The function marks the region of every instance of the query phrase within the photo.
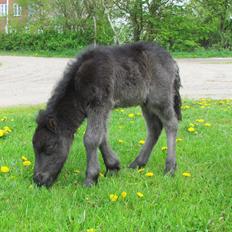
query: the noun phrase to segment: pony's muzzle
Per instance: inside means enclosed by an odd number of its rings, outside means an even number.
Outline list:
[[[47,173],[38,173],[34,175],[33,179],[37,186],[41,187],[42,186],[50,187],[51,186],[53,182],[53,178]]]

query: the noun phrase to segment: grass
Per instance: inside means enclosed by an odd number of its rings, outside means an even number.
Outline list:
[[[74,50],[70,49],[59,51],[42,51],[44,50],[36,51],[29,51],[25,50],[19,51],[6,51],[0,50],[0,55],[5,55],[22,56],[26,56],[45,57],[64,57],[71,58],[75,56],[82,48],[81,48],[77,50]],[[228,50],[196,50],[198,51],[188,52],[171,52],[174,58],[201,58],[220,57],[232,57],[232,51]]]
[[[0,55],[5,56],[9,55],[12,56],[25,56],[42,57],[50,57],[67,58],[72,58],[76,56],[81,49],[82,48],[75,50],[70,49],[59,51],[48,51],[44,50],[34,51],[24,50],[14,51],[10,51],[0,50]]]
[[[232,187],[231,183],[232,175],[231,169],[232,165],[232,100],[225,101],[200,100],[202,101],[185,101],[183,112],[183,120],[180,124],[179,135],[183,140],[177,144],[178,169],[175,177],[163,176],[165,153],[161,151],[161,146],[166,146],[165,137],[163,133],[144,171],[140,173],[135,170],[130,170],[126,167],[135,157],[141,147],[138,141],[145,138],[145,126],[139,108],[129,108],[122,112],[114,111],[109,124],[111,145],[120,157],[122,169],[117,175],[104,177],[100,177],[98,185],[91,188],[86,188],[82,186],[85,175],[85,167],[86,161],[85,152],[82,142],[82,136],[85,130],[85,123],[78,131],[68,159],[57,182],[51,189],[39,188],[32,183],[33,166],[23,167],[20,156],[24,155],[33,162],[34,158],[31,140],[35,126],[34,121],[38,107],[16,108],[2,108],[0,112],[0,119],[6,117],[5,121],[0,122],[0,127],[9,126],[13,131],[0,140],[0,166],[5,165],[11,168],[9,173],[0,173],[0,231],[86,231],[91,228],[95,231],[194,231],[232,231]],[[203,123],[199,123],[195,126],[197,134],[186,131],[190,123],[195,123],[195,119],[204,119],[206,123],[211,123],[211,127],[205,127]],[[128,192],[125,201],[121,197],[115,202],[110,201],[109,194],[115,194],[119,195],[124,191]],[[154,177],[148,177],[144,175],[148,171],[153,171]],[[186,171],[190,172],[192,177],[185,177],[181,174]],[[136,192],[142,192],[144,197],[138,198]],[[134,113],[135,117],[131,119],[127,114]],[[101,171],[104,172],[104,166],[101,158]],[[118,143],[119,138],[124,143]],[[77,168],[81,173],[76,173]]]
[[[232,51],[228,50],[196,50],[198,51],[188,52],[173,52],[172,55],[176,58],[204,58],[221,57],[232,57]]]

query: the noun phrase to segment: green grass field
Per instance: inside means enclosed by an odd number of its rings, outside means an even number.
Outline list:
[[[0,173],[0,231],[86,231],[146,231],[184,231],[232,231],[232,100],[215,101],[209,100],[185,101],[183,105],[183,120],[180,124],[178,138],[183,139],[177,143],[177,154],[178,168],[175,177],[163,176],[164,163],[166,154],[161,148],[166,145],[164,132],[155,148],[148,164],[143,171],[130,170],[126,167],[135,157],[141,147],[139,141],[145,138],[145,125],[139,107],[113,111],[109,124],[110,132],[110,143],[120,157],[122,169],[117,175],[104,177],[100,177],[98,185],[91,188],[83,187],[86,160],[82,137],[85,130],[85,123],[78,131],[67,162],[59,178],[53,187],[49,189],[36,187],[32,181],[33,166],[34,158],[31,140],[35,126],[35,118],[39,107],[0,108],[0,129],[7,126],[13,131],[0,138],[0,166],[8,166],[10,171],[6,173]],[[24,168],[21,158],[24,154],[33,164]],[[117,201],[110,201],[110,193],[119,195]],[[144,174],[148,172],[153,172],[154,176],[148,177]],[[122,198],[121,194],[124,190],[127,194],[126,199]],[[104,171],[104,164],[100,155],[102,173]],[[191,173],[190,177],[183,176],[183,172]],[[136,192],[141,192],[144,196],[139,198]],[[189,132],[188,127],[193,127],[195,131]],[[127,115],[131,113],[135,115],[131,118]]]
[[[79,48],[78,50],[68,49],[60,51],[47,51],[43,50],[37,51],[29,51],[25,50],[17,51],[8,51],[0,50],[0,55],[22,56],[26,56],[45,57],[64,57],[71,58],[76,56],[78,52],[82,50],[84,48]],[[228,50],[195,50],[197,51],[187,52],[171,52],[172,56],[175,58],[202,58],[221,57],[232,57],[232,51]]]

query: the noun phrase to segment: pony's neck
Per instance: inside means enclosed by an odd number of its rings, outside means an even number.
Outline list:
[[[73,135],[80,126],[85,118],[85,114],[79,101],[76,95],[73,91],[70,91],[65,94],[62,98],[53,105],[51,110],[53,115],[55,115],[59,125],[60,129],[69,134]]]

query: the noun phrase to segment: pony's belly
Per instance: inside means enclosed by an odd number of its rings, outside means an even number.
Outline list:
[[[113,104],[115,108],[120,107],[130,107],[134,106],[141,105],[146,102],[146,100],[147,96],[146,91],[142,91],[138,89],[134,89],[136,90],[129,92],[131,91],[126,91],[122,93],[115,95],[113,101],[114,102]]]
[[[115,103],[115,107],[127,107],[139,105],[143,104],[146,100],[149,93],[149,89],[150,87],[149,83],[149,79],[146,79],[137,69],[137,73],[135,75],[131,75],[134,73],[126,72],[123,75],[121,72],[121,75],[116,75],[113,93],[113,99]]]
[[[114,103],[114,108],[120,108],[118,107],[123,108],[130,107],[140,105],[144,102],[140,101],[142,102],[129,101],[125,101],[115,100]]]

